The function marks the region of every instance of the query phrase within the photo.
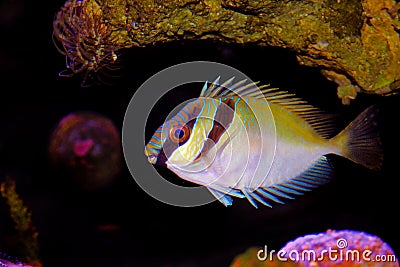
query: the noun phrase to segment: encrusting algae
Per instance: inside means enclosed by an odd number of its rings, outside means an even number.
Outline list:
[[[54,19],[54,37],[62,44],[59,50],[67,56],[67,69],[73,73],[85,73],[85,79],[90,75],[97,74],[103,69],[111,68],[118,57],[118,50],[124,48],[149,46],[179,40],[198,40],[211,39],[222,43],[253,44],[286,48],[295,52],[300,63],[307,66],[319,68],[326,77],[338,84],[338,97],[342,99],[343,104],[348,104],[359,92],[383,95],[395,94],[400,87],[400,42],[399,35],[400,25],[399,14],[400,4],[393,0],[362,0],[340,1],[332,0],[298,1],[189,0],[152,1],[148,0],[68,0]],[[77,30],[77,35],[72,34],[71,29]]]

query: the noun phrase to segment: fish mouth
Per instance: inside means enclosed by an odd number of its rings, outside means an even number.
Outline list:
[[[167,157],[162,149],[159,153],[146,153],[147,151],[145,153],[147,157],[148,162],[153,165],[158,165],[167,167],[166,166]]]
[[[157,156],[153,154],[149,155],[147,158],[149,163],[154,165],[155,163],[156,165],[157,160]]]

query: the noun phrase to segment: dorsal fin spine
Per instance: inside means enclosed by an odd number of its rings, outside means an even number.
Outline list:
[[[240,96],[244,101],[248,98],[264,99],[268,103],[277,105],[287,110],[296,114],[308,122],[322,137],[326,138],[330,137],[334,129],[332,122],[333,116],[330,116],[319,109],[310,105],[305,101],[299,98],[294,94],[286,91],[282,91],[277,88],[270,88],[266,85],[257,86],[258,82],[249,82],[245,79],[232,84],[234,78],[231,78],[219,86],[219,81],[220,77],[218,77],[209,87],[201,92],[201,96],[214,98],[219,97],[229,97]]]

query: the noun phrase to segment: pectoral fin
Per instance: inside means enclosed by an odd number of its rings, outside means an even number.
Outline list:
[[[232,205],[233,200],[230,196],[220,192],[220,191],[215,190],[210,188],[207,188],[215,198],[219,200],[224,206],[228,206]]]
[[[234,189],[214,184],[213,184],[206,188],[214,195],[212,196],[216,197],[223,205],[228,206],[232,204],[233,200],[231,196],[241,198],[246,197],[238,190]]]

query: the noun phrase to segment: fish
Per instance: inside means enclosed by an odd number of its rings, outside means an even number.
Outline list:
[[[247,199],[257,209],[259,203],[271,207],[277,203],[281,204],[332,180],[334,168],[328,156],[332,154],[338,155],[372,170],[380,170],[383,163],[383,153],[378,124],[378,108],[373,104],[362,112],[340,132],[335,125],[335,116],[323,111],[291,93],[244,79],[234,83],[234,76],[220,84],[220,76],[211,84],[205,82],[199,97],[186,102],[176,115],[164,122],[155,132],[145,147],[144,153],[150,163],[164,166],[186,181],[206,187],[214,197],[226,206],[232,205],[234,197]]]

